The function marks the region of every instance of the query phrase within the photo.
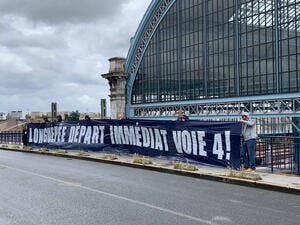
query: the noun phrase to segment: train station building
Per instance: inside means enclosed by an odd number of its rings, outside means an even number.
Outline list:
[[[235,120],[239,118],[242,111],[248,111],[257,121],[258,132],[262,134],[300,132],[300,0],[153,0],[145,14],[134,36],[131,40],[131,46],[125,62],[125,72],[127,77],[126,94],[126,116],[130,118],[151,119],[171,119],[175,117],[178,110],[184,111],[191,119],[210,120]]]

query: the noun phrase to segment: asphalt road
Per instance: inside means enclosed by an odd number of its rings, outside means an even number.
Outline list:
[[[0,225],[118,225],[174,225],[197,224],[214,224],[227,225],[231,224],[252,225],[257,224],[298,225],[300,220],[300,197],[295,195],[281,193],[186,177],[93,162],[47,156],[5,151],[0,150]]]

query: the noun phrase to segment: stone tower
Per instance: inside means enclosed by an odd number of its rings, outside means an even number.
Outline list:
[[[127,76],[125,72],[125,58],[115,57],[110,59],[109,58],[110,66],[109,73],[105,74],[101,74],[103,75],[101,76],[109,81],[110,89],[110,93],[111,117],[113,119],[117,119],[117,118],[119,114],[125,114],[126,94],[126,86]]]

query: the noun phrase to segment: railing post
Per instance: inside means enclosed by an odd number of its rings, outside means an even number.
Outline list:
[[[296,171],[298,176],[299,174],[300,176],[300,137],[295,137],[294,140],[294,152],[295,150],[294,155],[295,159],[294,160],[295,166],[294,168],[298,171]]]
[[[19,144],[23,144],[24,146],[23,139],[23,132],[25,131],[23,131],[19,133]]]
[[[273,158],[273,139],[274,138],[270,137],[270,141],[271,151],[271,172],[274,173],[274,169]]]

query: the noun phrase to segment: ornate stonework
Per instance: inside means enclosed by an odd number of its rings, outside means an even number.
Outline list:
[[[126,59],[124,58],[114,57],[116,58],[113,58],[109,59],[110,65],[109,73],[105,74],[101,74],[103,75],[101,76],[109,81],[110,91],[110,99],[111,115],[111,119],[117,119],[118,115],[121,114],[125,114],[126,94],[126,87],[127,75],[125,72],[124,64]]]

